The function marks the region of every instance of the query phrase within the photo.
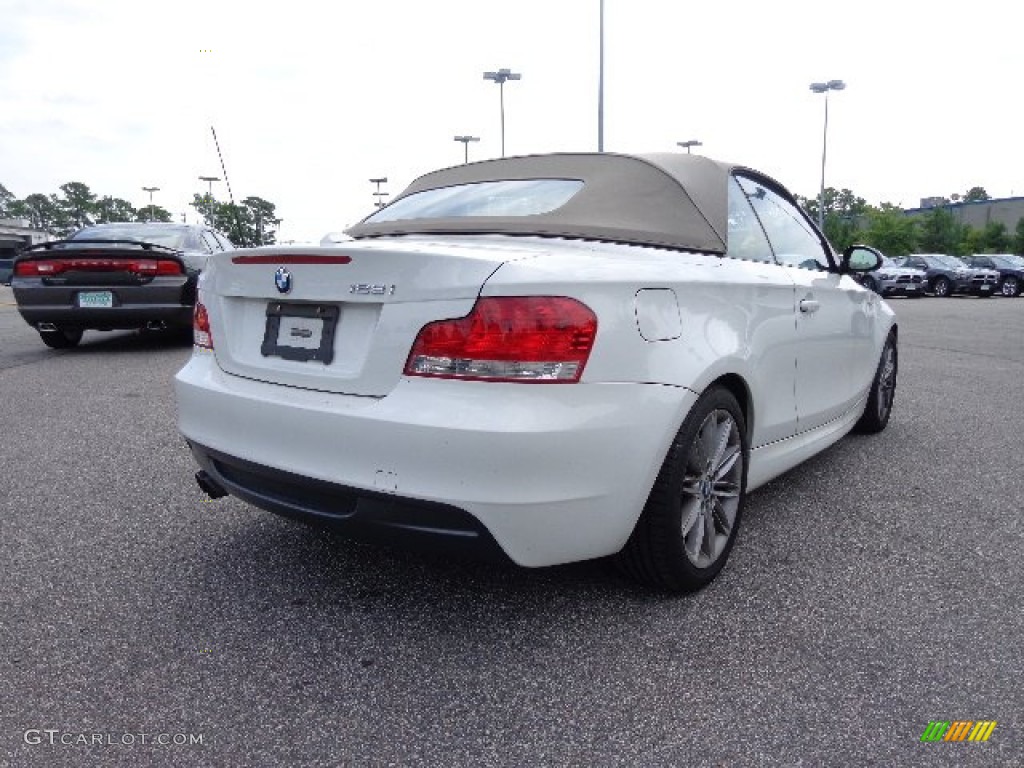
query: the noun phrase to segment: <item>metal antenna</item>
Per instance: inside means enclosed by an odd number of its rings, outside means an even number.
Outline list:
[[[229,195],[232,205],[234,205],[234,201],[230,183],[217,137],[214,127],[211,124],[211,130],[222,168],[222,170],[229,193]]]

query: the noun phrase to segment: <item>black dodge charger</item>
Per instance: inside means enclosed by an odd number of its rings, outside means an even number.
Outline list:
[[[21,251],[15,259],[11,286],[21,316],[38,331],[43,342],[54,349],[77,346],[85,330],[191,328],[198,276],[210,255],[234,248],[224,235],[204,226],[163,223],[107,223],[83,228],[65,240],[40,244]]]

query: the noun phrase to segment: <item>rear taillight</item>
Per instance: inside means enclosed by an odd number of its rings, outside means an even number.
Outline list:
[[[197,301],[194,307],[193,320],[193,338],[195,347],[213,350],[213,343],[207,308],[201,302]]]
[[[26,277],[48,277],[71,271],[100,272],[126,271],[142,276],[182,275],[181,265],[176,261],[168,259],[122,259],[100,258],[62,258],[58,259],[30,260],[17,262],[15,266],[15,275]]]
[[[479,299],[467,317],[434,322],[425,326],[417,336],[405,368],[405,375],[476,380],[534,383],[571,383],[579,381],[593,345],[597,328],[597,318],[589,308],[575,299],[564,297],[494,297]]]

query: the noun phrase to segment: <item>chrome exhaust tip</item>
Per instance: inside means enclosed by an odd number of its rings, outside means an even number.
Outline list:
[[[55,332],[58,330],[56,325],[53,323],[45,322],[37,323],[37,330],[41,332]]]
[[[148,321],[145,327],[147,331],[161,331],[166,330],[167,327],[165,321]]]

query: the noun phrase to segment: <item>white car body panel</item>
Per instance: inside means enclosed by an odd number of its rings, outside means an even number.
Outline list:
[[[541,566],[613,554],[623,546],[639,516],[670,443],[699,393],[725,375],[749,392],[750,490],[792,467],[845,434],[859,416],[892,315],[882,301],[848,277],[769,264],[639,246],[584,243],[553,239],[461,236],[356,241],[325,249],[301,249],[302,254],[348,254],[351,264],[289,266],[295,285],[286,297],[274,289],[274,264],[231,264],[237,254],[288,253],[287,249],[244,251],[215,256],[200,282],[200,298],[209,312],[215,351],[198,351],[176,377],[180,430],[191,442],[265,466],[358,489],[454,505],[480,519],[514,563]],[[580,383],[555,385],[434,380],[402,375],[415,334],[429,321],[466,316],[478,296],[569,296],[586,304],[598,317],[598,334]],[[273,301],[330,302],[341,306],[333,363],[298,362],[260,355],[267,305]],[[350,284],[395,284],[385,295],[350,294]],[[811,297],[821,303],[818,312],[801,313],[797,300]]]
[[[403,379],[386,399],[351,396],[274,385],[228,374],[219,368],[211,354],[196,354],[176,377],[180,429],[190,440],[259,464],[357,488],[446,503],[463,508],[484,523],[514,562],[529,567],[598,557],[622,548],[638,516],[679,419],[698,397],[685,388],[645,384],[531,385]]]

